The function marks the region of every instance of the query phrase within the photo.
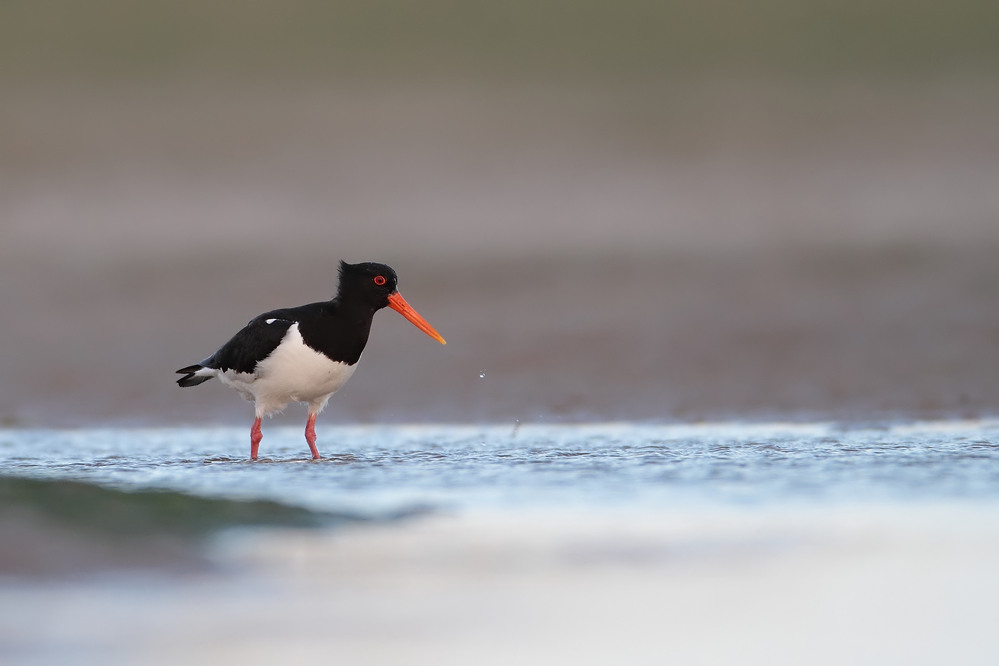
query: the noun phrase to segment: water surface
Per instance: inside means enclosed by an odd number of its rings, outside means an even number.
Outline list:
[[[242,428],[10,430],[0,432],[0,475],[80,480],[127,489],[166,489],[211,497],[276,501],[317,510],[371,513],[425,509],[472,512],[483,509],[516,511],[532,508],[618,508],[653,509],[699,505],[770,505],[775,504],[947,500],[990,501],[999,499],[999,421],[957,421],[863,426],[815,423],[655,425],[651,424],[527,425],[456,426],[446,425],[328,427],[318,445],[326,458],[312,462],[300,430],[274,427],[266,431],[258,463],[248,460],[248,433]]]
[[[259,462],[248,461],[248,432],[242,428],[0,430],[0,475],[11,478],[0,512],[0,660],[4,663],[277,663],[293,655],[302,663],[496,663],[634,663],[993,664],[999,651],[994,633],[999,544],[999,421],[949,421],[900,424],[758,423],[328,427],[319,434],[324,460],[312,462],[299,428],[266,428]],[[192,529],[259,522],[264,506],[282,527],[216,531],[208,540],[186,538]],[[325,528],[291,528],[317,515],[302,508],[344,517]],[[15,491],[22,486],[41,496],[29,501]],[[290,504],[294,522],[279,510]]]

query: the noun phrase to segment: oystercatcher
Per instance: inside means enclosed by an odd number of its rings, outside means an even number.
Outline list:
[[[251,430],[251,459],[257,460],[262,417],[281,411],[292,401],[309,405],[305,436],[314,459],[321,458],[316,446],[315,419],[333,394],[344,385],[353,373],[367,341],[374,312],[387,306],[400,313],[418,328],[442,344],[446,344],[444,338],[404,300],[397,289],[397,273],[387,265],[369,262],[352,264],[340,261],[338,293],[332,300],[272,311],[257,316],[217,351],[200,363],[177,370],[183,377],[176,382],[182,387],[195,386],[216,376],[225,385],[236,389],[245,399],[254,403],[256,417]]]

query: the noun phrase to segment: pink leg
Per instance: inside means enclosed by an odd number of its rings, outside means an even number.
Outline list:
[[[263,436],[261,430],[261,418],[257,416],[251,429],[251,460],[257,460],[259,444]]]
[[[315,422],[317,414],[310,412],[305,431],[305,436],[311,450],[313,460],[314,459],[320,459],[321,457],[317,448],[316,443]]]

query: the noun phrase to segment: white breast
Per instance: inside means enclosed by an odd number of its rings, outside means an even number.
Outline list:
[[[310,413],[321,411],[332,394],[342,387],[354,372],[356,366],[332,360],[307,346],[303,340],[297,323],[290,326],[278,347],[265,359],[258,364],[254,373],[240,373],[230,370],[217,375],[223,383],[236,389],[247,399],[254,402],[257,416],[265,416],[284,409],[290,402],[304,402],[309,404]]]

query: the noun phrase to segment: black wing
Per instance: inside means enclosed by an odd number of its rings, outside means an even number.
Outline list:
[[[272,316],[275,313],[267,313],[252,320],[217,351],[213,355],[201,362],[203,367],[225,370],[234,370],[241,373],[252,373],[259,362],[268,357],[278,346],[288,330],[296,321]]]
[[[233,370],[243,373],[252,373],[259,362],[267,358],[278,346],[292,325],[325,314],[335,304],[328,302],[319,302],[298,307],[275,310],[257,316],[212,355],[200,363],[180,369],[176,372],[186,375],[177,381],[180,386],[193,386],[208,380],[211,377],[194,376],[198,369],[207,368],[226,370]]]
[[[243,373],[252,373],[259,362],[268,357],[280,343],[289,328],[294,324],[319,316],[330,304],[326,302],[319,302],[292,308],[279,309],[264,313],[254,318],[231,339],[210,357],[201,363],[202,366],[224,370],[233,370]]]

